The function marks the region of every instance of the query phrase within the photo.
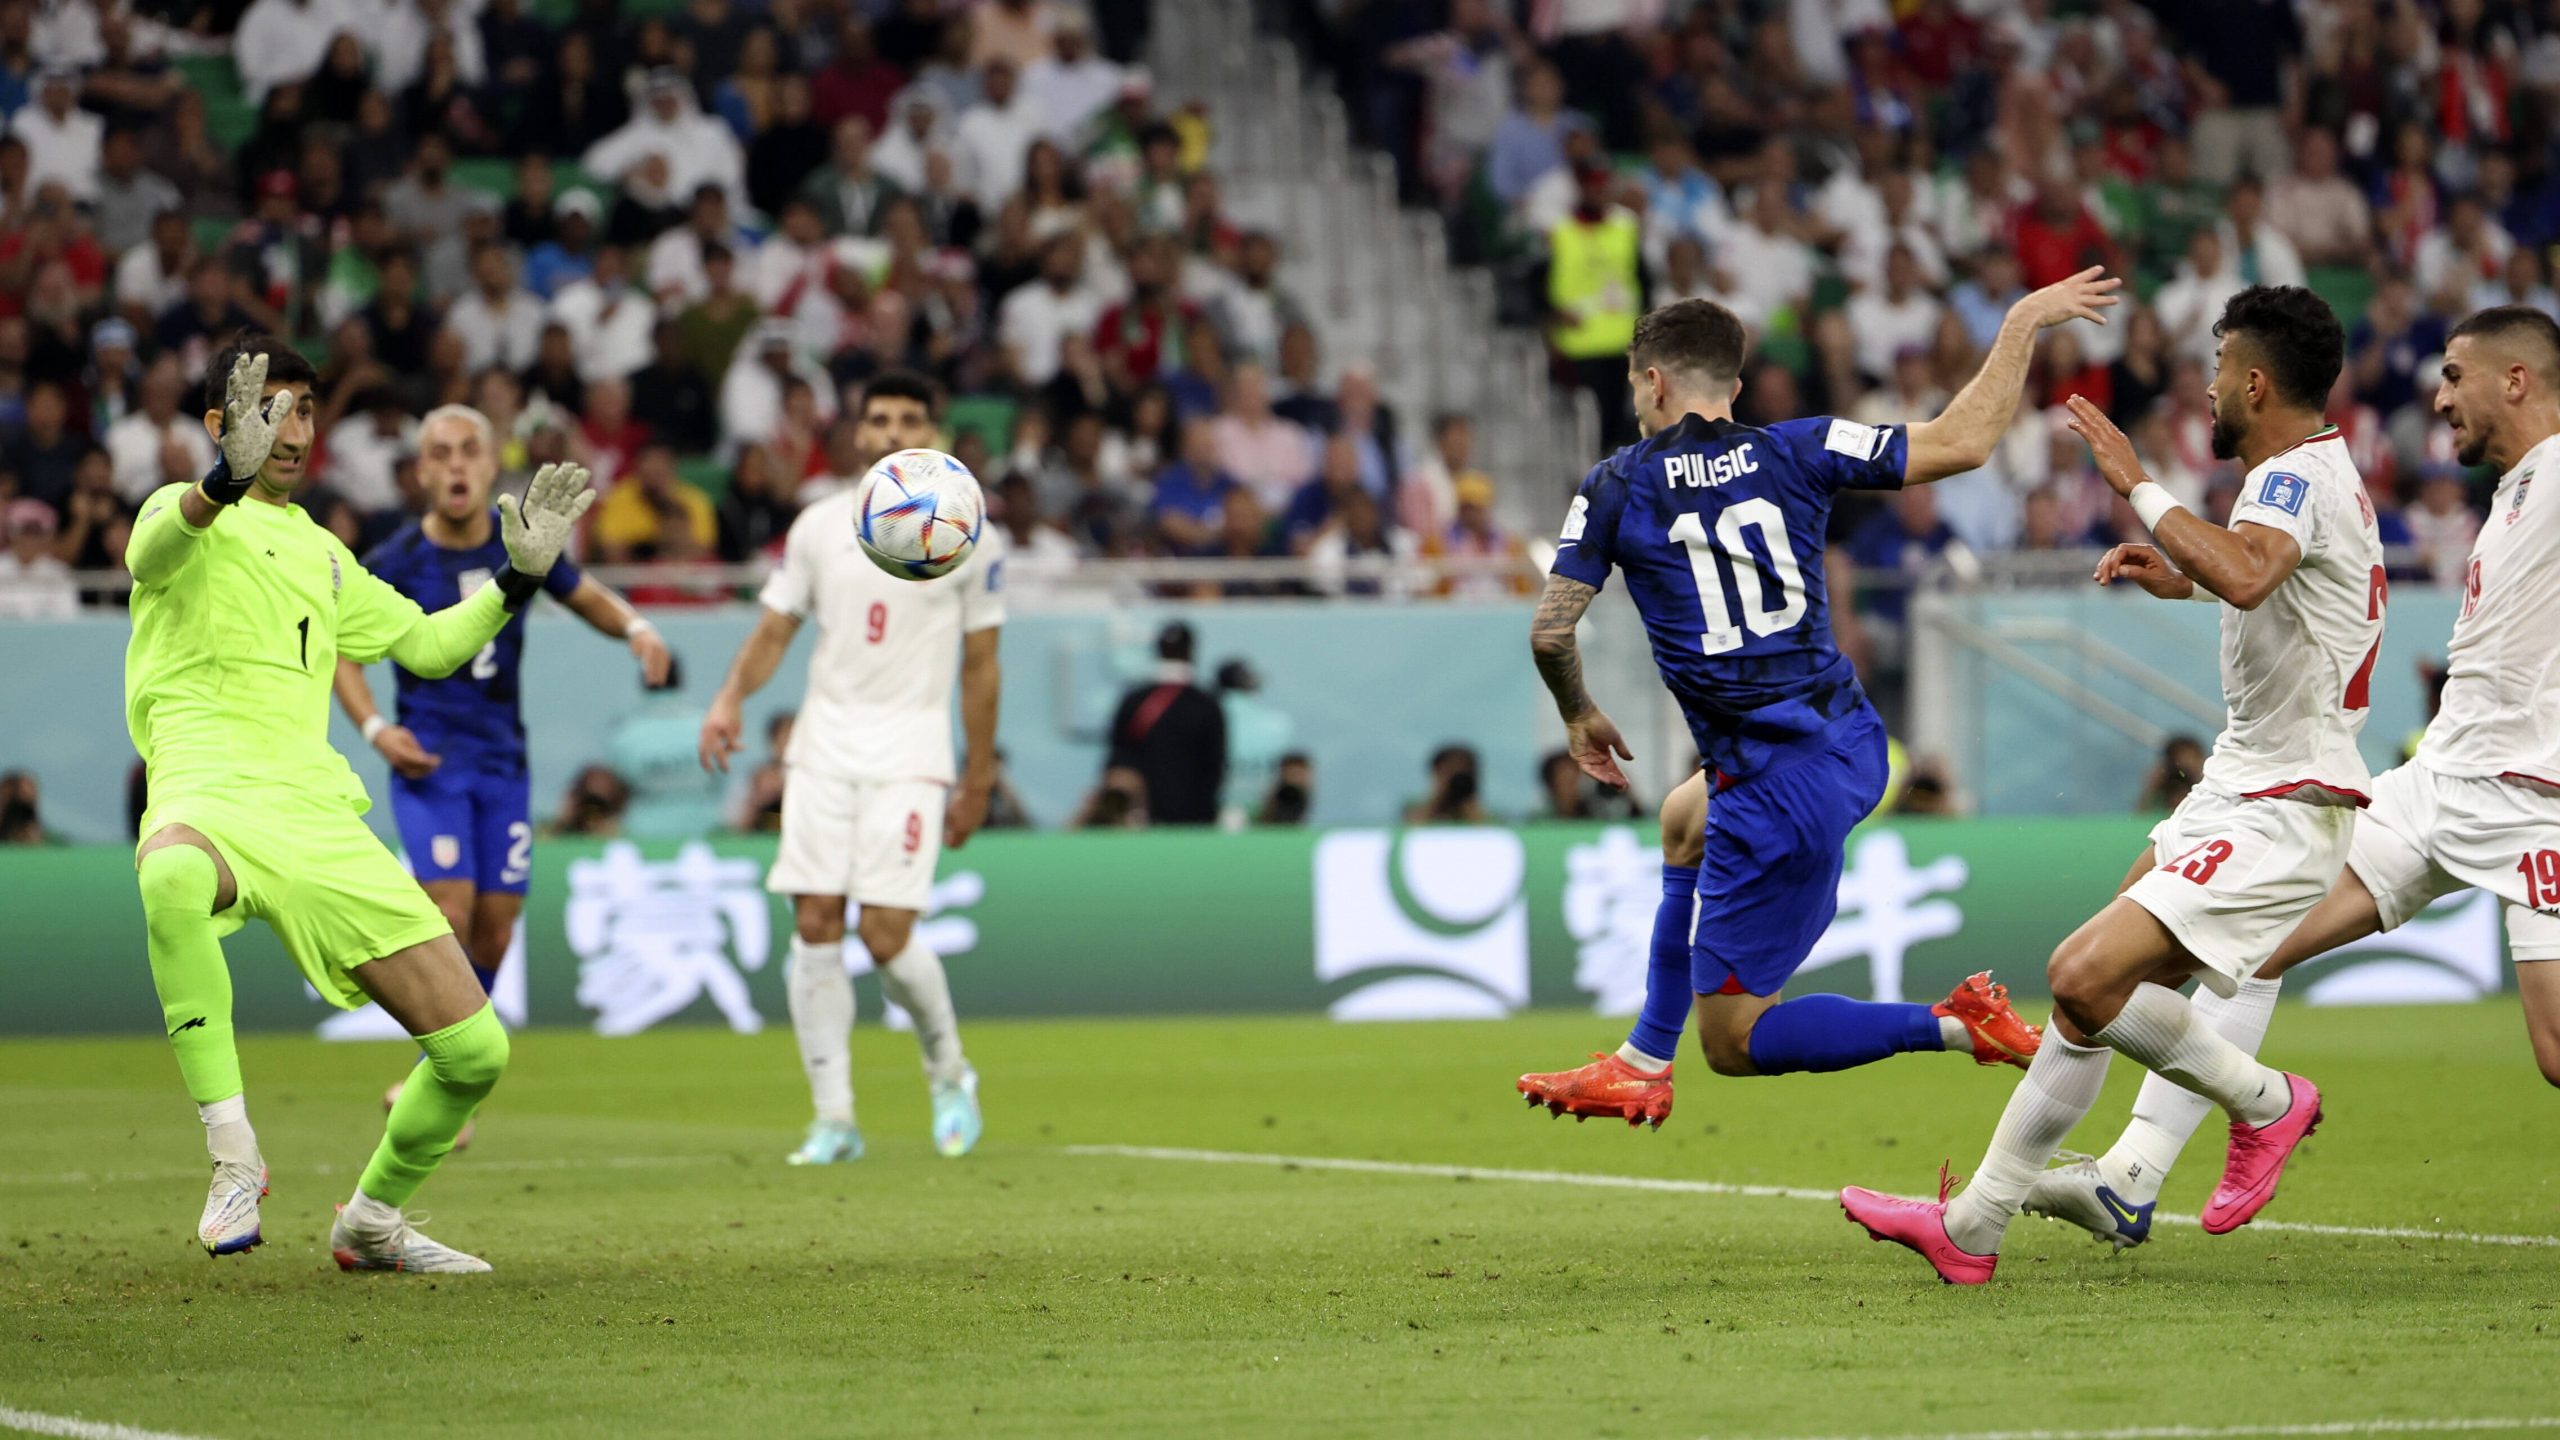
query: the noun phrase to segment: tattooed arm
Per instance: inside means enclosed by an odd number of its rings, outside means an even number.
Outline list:
[[[1597,707],[1585,688],[1575,628],[1598,592],[1594,587],[1561,575],[1550,575],[1532,625],[1531,646],[1537,669],[1554,698],[1566,727],[1568,751],[1585,773],[1613,787],[1624,790],[1629,784],[1617,760],[1634,758],[1613,722]]]

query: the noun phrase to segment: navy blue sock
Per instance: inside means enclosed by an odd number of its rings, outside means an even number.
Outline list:
[[[493,993],[498,973],[492,969],[483,968],[475,963],[472,967],[474,974],[485,994]]]
[[[1944,1050],[1939,1020],[1926,1005],[1859,1001],[1833,994],[1811,994],[1784,1002],[1761,1014],[1748,1039],[1753,1066],[1763,1075],[1847,1070],[1903,1052]]]
[[[1643,1053],[1669,1060],[1676,1056],[1693,1007],[1692,935],[1698,867],[1663,866],[1663,889],[1652,934],[1645,1001],[1626,1043]]]

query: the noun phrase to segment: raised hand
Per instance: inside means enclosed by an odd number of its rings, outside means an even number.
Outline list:
[[[2163,554],[2152,545],[2120,544],[2108,551],[2096,567],[2092,580],[2102,586],[2121,580],[2130,581],[2157,598],[2179,600],[2190,598],[2196,589],[2193,580],[2173,568]]]
[[[2083,396],[2074,395],[2065,403],[2069,413],[2068,428],[2083,438],[2101,475],[2117,494],[2127,496],[2148,478],[2130,441],[2100,409]]]
[[[227,378],[223,430],[219,441],[223,464],[203,482],[204,495],[218,506],[233,504],[246,494],[274,448],[278,428],[296,401],[291,389],[279,389],[273,397],[263,396],[270,359],[264,353],[239,356]]]
[[[2103,266],[2092,266],[2061,281],[2028,294],[2017,302],[2011,313],[2033,320],[2038,329],[2049,328],[2077,319],[2105,325],[2104,311],[2120,304],[2121,298],[2116,292],[2123,283],[2120,277],[2106,276]]]
[[[573,462],[544,465],[533,477],[521,502],[509,492],[497,496],[502,541],[511,566],[522,575],[538,577],[547,573],[561,552],[575,525],[595,498],[588,486],[589,471]]]

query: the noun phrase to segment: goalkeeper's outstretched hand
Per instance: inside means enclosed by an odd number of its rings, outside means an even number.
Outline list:
[[[563,549],[575,524],[596,497],[588,487],[589,471],[573,462],[544,465],[533,477],[521,502],[512,494],[502,493],[497,498],[503,544],[512,567],[523,575],[539,577],[547,573]]]
[[[296,401],[291,389],[280,390],[271,398],[263,396],[270,358],[262,353],[239,356],[227,379],[220,462],[203,483],[204,495],[218,506],[228,506],[244,497],[273,450],[278,428]]]

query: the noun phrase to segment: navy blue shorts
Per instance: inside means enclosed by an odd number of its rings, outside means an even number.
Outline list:
[[[1836,914],[1845,838],[1880,802],[1888,780],[1886,732],[1871,709],[1836,722],[1827,747],[1781,770],[1737,780],[1711,794],[1698,888],[1699,903],[1692,938],[1693,989],[1699,993],[1774,995],[1798,969]]]
[[[468,880],[481,892],[523,894],[528,889],[533,832],[529,819],[529,777],[520,769],[511,774],[475,773],[450,759],[437,770],[415,781],[393,773],[390,790],[395,823],[414,876],[422,882]]]

